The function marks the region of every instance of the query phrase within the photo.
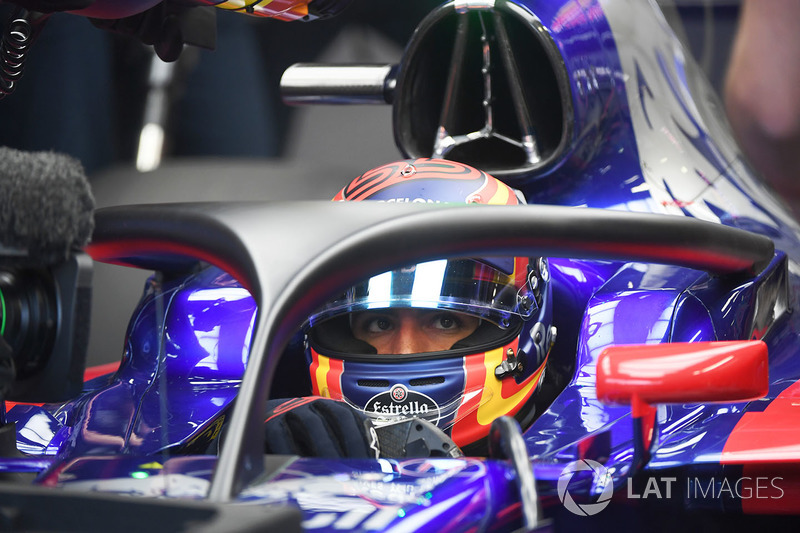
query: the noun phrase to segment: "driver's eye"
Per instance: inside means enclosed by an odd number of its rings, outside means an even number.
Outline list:
[[[391,323],[389,319],[385,317],[374,318],[369,324],[370,331],[385,331],[391,328]]]
[[[432,322],[433,327],[444,330],[450,330],[458,328],[462,325],[460,320],[454,315],[450,313],[441,313],[434,316]]]
[[[386,316],[363,315],[356,318],[354,325],[356,330],[368,333],[382,333],[392,329],[393,323],[390,317]]]

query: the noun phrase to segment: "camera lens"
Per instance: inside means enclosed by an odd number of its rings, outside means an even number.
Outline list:
[[[54,345],[58,321],[58,308],[54,280],[47,271],[34,269],[0,270],[0,335],[11,348],[16,369],[16,379],[22,379],[33,374],[46,364]]]

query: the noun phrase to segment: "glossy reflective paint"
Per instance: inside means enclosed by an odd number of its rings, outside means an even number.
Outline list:
[[[11,409],[9,419],[17,421],[19,438],[26,443],[28,453],[69,455],[124,453],[150,454],[169,449],[187,448],[202,452],[218,434],[222,420],[218,419],[234,398],[245,367],[256,306],[249,294],[228,275],[210,268],[171,287],[150,279],[141,303],[130,324],[123,360],[117,373],[88,383],[89,392],[53,412],[42,408],[36,413],[22,406]],[[41,421],[48,422],[43,432]],[[35,443],[29,435],[37,436]]]
[[[597,396],[597,365],[604,350],[619,345],[759,339],[769,351],[769,388],[764,400],[709,404],[686,401],[657,406],[653,453],[644,474],[663,472],[706,480],[767,466],[776,457],[797,462],[800,433],[784,421],[797,419],[800,317],[794,312],[800,281],[800,228],[767,192],[742,160],[722,118],[718,102],[652,2],[637,0],[528,0],[515,3],[536,16],[557,46],[567,71],[574,118],[573,138],[563,161],[541,176],[521,176],[518,185],[530,203],[596,207],[694,217],[762,233],[774,239],[778,253],[765,271],[754,277],[718,277],[686,268],[635,263],[628,264],[551,258],[554,322],[559,331],[546,374],[564,374],[560,388],[524,434],[544,509],[562,509],[556,485],[565,466],[578,458],[601,461],[619,495],[632,471],[634,429],[629,406],[604,405]],[[132,319],[119,372],[88,382],[86,394],[63,406],[14,407],[8,417],[17,422],[18,441],[31,459],[3,462],[6,471],[44,472],[41,483],[92,490],[193,498],[204,496],[215,460],[206,456],[162,458],[161,451],[202,453],[217,436],[245,368],[256,307],[246,291],[221,271],[208,269],[180,281],[151,280]],[[304,527],[317,531],[368,530],[516,529],[520,526],[519,498],[510,465],[495,461],[463,460],[375,461],[359,462],[301,459],[241,493],[240,500],[250,503],[288,503],[304,510]],[[603,484],[589,476],[575,484],[574,496],[589,499],[602,493]],[[743,510],[742,501],[712,502],[723,509]],[[774,442],[759,437],[780,430]]]
[[[568,73],[573,111],[573,142],[562,164],[546,176],[533,176],[517,185],[522,189],[530,203],[539,203],[597,207],[609,207],[627,204],[638,205],[638,210],[653,210],[638,161],[638,149],[631,133],[625,94],[624,77],[608,22],[598,1],[573,1],[563,2],[519,2],[536,15],[557,45]]]
[[[360,531],[382,530],[411,531],[459,530],[470,524],[487,531],[520,527],[521,512],[515,486],[508,483],[509,465],[491,461],[436,459],[415,459],[396,461],[381,460],[365,463],[354,461],[341,462],[300,459],[286,467],[268,483],[254,486],[242,493],[241,498],[263,500],[273,503],[295,503],[309,514],[303,525],[306,530],[315,531],[345,530]]]
[[[515,485],[507,481],[515,475],[508,464],[495,461],[439,459],[380,460],[376,461],[303,459],[286,457],[269,481],[252,486],[241,494],[239,500],[241,504],[296,505],[305,511],[304,529],[310,531],[346,530],[351,531],[377,531],[389,529],[400,531],[435,531],[461,529],[466,524],[478,525],[482,530],[514,530],[521,526],[521,512]],[[44,485],[80,490],[90,490],[151,497],[202,498],[207,490],[216,459],[211,456],[191,456],[163,459],[158,456],[115,456],[78,459],[59,469],[51,471],[41,480]]]

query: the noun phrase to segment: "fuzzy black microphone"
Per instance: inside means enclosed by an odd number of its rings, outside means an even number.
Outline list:
[[[0,146],[0,266],[44,266],[64,261],[72,252],[80,249],[89,242],[94,226],[93,212],[95,203],[83,167],[79,161],[69,156],[52,152],[25,152]]]
[[[82,165],[72,157],[51,152],[25,152],[0,146],[0,399],[28,402],[50,402],[66,400],[80,392],[85,364],[91,302],[91,258],[81,250],[89,241],[94,228],[94,200]]]

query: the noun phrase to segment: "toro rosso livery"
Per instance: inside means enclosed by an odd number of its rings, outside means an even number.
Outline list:
[[[8,405],[6,420],[16,425],[16,447],[0,460],[0,471],[22,476],[35,497],[63,491],[88,508],[93,498],[135,516],[150,503],[176,519],[155,525],[180,529],[194,518],[220,529],[246,527],[247,521],[315,531],[439,531],[616,529],[737,528],[789,524],[799,508],[800,436],[795,423],[800,372],[797,305],[800,228],[747,165],[729,132],[716,96],[654,3],[638,0],[454,0],[432,10],[412,35],[399,65],[347,67],[382,73],[379,83],[361,95],[336,90],[336,80],[319,79],[320,65],[296,64],[284,75],[285,98],[292,103],[382,101],[392,104],[394,133],[402,157],[356,177],[341,176],[343,188],[331,202],[126,206],[99,210],[89,253],[93,259],[154,270],[130,322],[119,367],[87,381],[81,394],[65,403]],[[346,446],[363,430],[367,442],[357,457],[278,452],[270,444],[269,420],[277,413],[315,409],[330,398],[358,414],[352,431],[327,428]],[[386,358],[376,341],[413,309],[429,311],[436,334],[464,332],[452,346]],[[243,512],[235,520],[224,514],[229,507]]]

